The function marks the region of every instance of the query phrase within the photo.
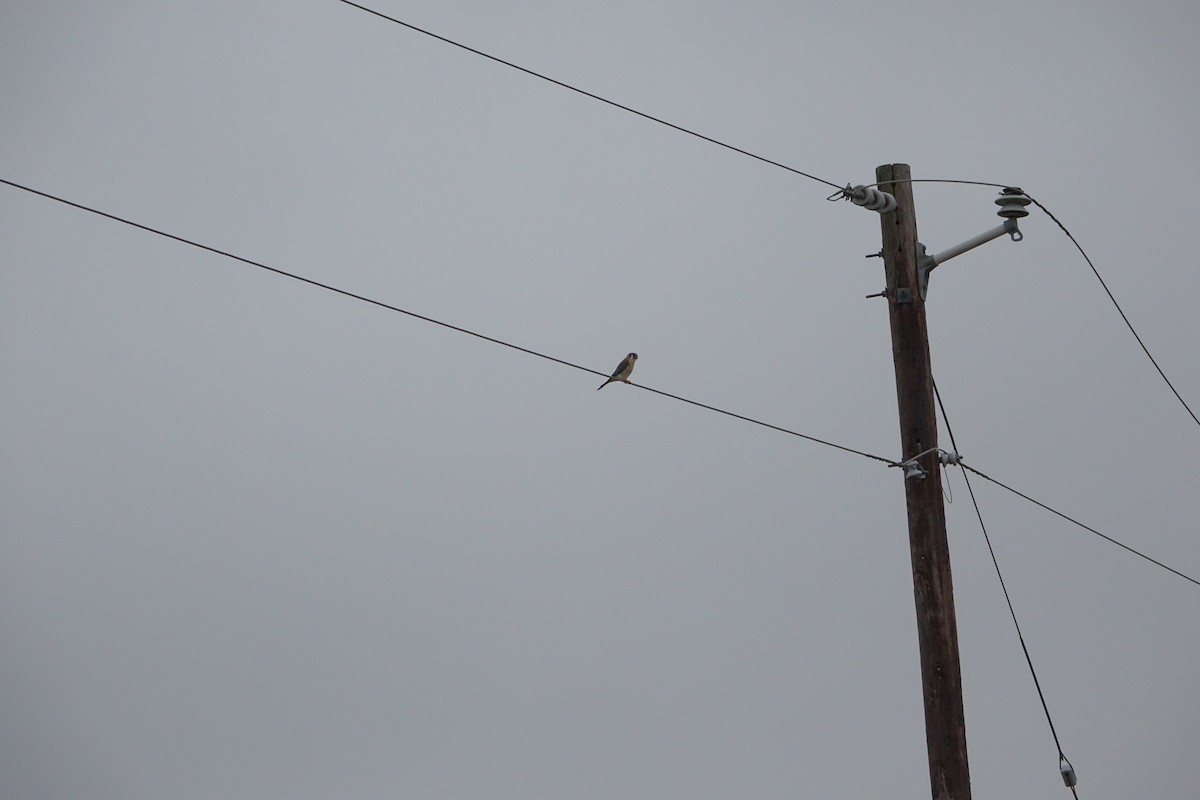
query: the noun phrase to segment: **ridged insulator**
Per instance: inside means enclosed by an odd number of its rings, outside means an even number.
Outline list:
[[[882,213],[888,213],[896,209],[897,204],[893,195],[881,191],[876,188],[859,185],[846,190],[845,194],[849,197],[854,204]]]
[[[1023,192],[1019,187],[1006,187],[1001,193],[1000,197],[994,201],[1000,208],[997,213],[1003,218],[1010,219],[1022,218],[1030,214],[1026,208],[1032,201]]]

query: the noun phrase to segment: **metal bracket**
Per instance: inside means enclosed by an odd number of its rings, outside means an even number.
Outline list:
[[[917,265],[919,289],[922,300],[926,299],[930,273],[939,265],[953,258],[1007,233],[1014,242],[1022,241],[1023,235],[1019,229],[1017,219],[1029,215],[1026,206],[1033,202],[1017,187],[1006,187],[995,202],[1001,209],[996,213],[1005,221],[1001,224],[959,244],[932,255],[927,255],[925,246],[919,244],[920,251]]]
[[[962,464],[962,455],[956,452],[944,450],[940,448],[931,448],[904,461],[888,465],[904,468],[905,479],[923,479],[928,476],[928,471],[917,462],[931,453],[936,453],[940,464],[945,466]]]
[[[922,300],[926,299],[930,274],[938,264],[936,257],[927,254],[925,245],[918,242],[917,271],[919,292]]]

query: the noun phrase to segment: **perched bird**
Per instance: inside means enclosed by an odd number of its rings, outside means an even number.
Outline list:
[[[598,390],[615,381],[627,382],[638,356],[636,353],[629,353],[619,364],[608,380],[598,388]]]

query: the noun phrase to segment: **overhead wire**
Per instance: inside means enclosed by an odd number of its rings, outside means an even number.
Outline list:
[[[1051,219],[1076,248],[1082,256],[1139,346],[1167,386],[1194,422],[1200,425],[1200,418],[1187,402],[1159,364],[1130,320],[1090,257],[1076,238],[1056,216],[1042,203],[1036,197],[1023,190],[1019,191]],[[883,181],[857,188],[870,188],[886,184],[905,183],[938,183],[976,185],[1006,189],[1014,185],[971,180],[931,178],[927,179],[907,179]],[[827,200],[834,201],[845,197],[845,190],[830,195]]]
[[[424,315],[260,262],[5,179],[0,177],[0,182],[17,189],[294,280],[565,366],[603,377],[606,373]],[[842,191],[838,184],[596,94],[446,37],[350,0],[338,0],[343,4],[568,90],[726,149]],[[968,474],[972,473],[1196,585],[1199,581],[1101,532],[960,461],[963,476],[1047,721],[1061,760],[1065,757],[993,546]],[[1078,249],[1141,348],[1177,399],[1199,426],[1200,420],[1155,359],[1082,246],[1057,217],[1032,195],[1025,193],[1032,203],[1049,216]],[[678,401],[846,452],[882,462],[890,466],[899,466],[890,459],[835,443],[644,385],[628,382],[632,386]],[[987,186],[1005,188],[1010,185],[979,181],[948,179],[910,179],[906,182],[930,182]],[[933,387],[953,448],[959,451],[942,399],[935,383]],[[875,186],[898,181],[885,181],[868,185]],[[1071,785],[1071,792],[1077,797],[1075,786]]]
[[[1200,418],[1187,402],[1159,364],[1130,320],[1092,260],[1079,242],[1060,220],[1042,203],[1029,193],[1021,190],[1022,194],[1026,197],[1055,223],[1081,254],[1120,316],[1144,353],[1167,386],[1194,422],[1200,425]],[[856,188],[870,188],[886,184],[905,183],[935,183],[962,184],[995,187],[1005,189],[1013,185],[981,181],[954,179],[932,179],[908,179],[884,181]],[[846,191],[842,190],[831,195],[825,199],[833,201],[846,198]]]
[[[92,207],[0,177],[0,182],[13,188],[147,232],[328,291],[433,324],[526,354],[602,377],[609,377],[606,373],[437,319],[260,262]],[[893,465],[892,460],[868,452],[849,447],[654,388],[630,382],[631,386],[678,401],[845,452]]]
[[[1200,587],[1200,580],[1182,572],[1084,523],[998,480],[963,462],[964,469],[1053,514],[1143,559]]]
[[[698,132],[607,98],[449,38],[351,0],[337,0],[345,5],[442,42],[579,94],[721,147],[837,189],[828,199],[846,198],[849,185],[843,187],[836,183]],[[1048,208],[1031,195],[1023,193],[1040,209],[1050,217],[1075,245],[1091,269],[1139,345],[1174,395],[1194,421],[1200,426],[1200,419],[1183,397],[1158,363],[1130,321],[1090,258],[1076,239]],[[928,178],[924,179],[904,179],[910,183],[924,182],[973,185],[1007,188],[1012,185],[973,180]],[[892,180],[869,184],[865,188],[900,182]]]
[[[939,183],[983,186],[1001,188],[1008,188],[1013,185],[981,181],[960,179],[918,178],[908,178],[906,179],[894,179],[868,184],[858,188],[868,188],[901,183]],[[826,200],[835,201],[841,198],[841,192],[832,194]]]
[[[774,430],[802,438],[813,442],[884,463],[890,466],[897,466],[892,460],[866,452],[827,441],[732,412],[665,392],[654,388],[630,382],[630,385],[682,402],[759,425]]]
[[[338,0],[343,4],[450,45],[589,98],[737,153],[820,183],[840,189],[838,184],[788,165],[741,148],[623,104],[470,46],[350,0]]]
[[[1154,357],[1126,314],[1091,259],[1078,241],[1058,218],[1044,205],[1031,195],[1025,193],[1032,203],[1044,212],[1062,231],[1075,246],[1083,257],[1128,328],[1143,351],[1165,383],[1197,425],[1200,425],[1200,419],[1185,400]]]
[[[579,94],[721,147],[837,189],[827,200],[846,199],[849,186],[843,187],[836,183],[714,138],[607,98],[449,38],[351,0],[337,0],[346,5],[400,26]],[[1050,217],[1075,245],[1090,267],[1136,340],[1159,374],[1193,420],[1200,426],[1200,419],[1185,400],[1153,356],[1123,310],[1090,258],[1076,239],[1058,219],[1041,203],[1031,195],[1023,193],[1039,208]],[[924,182],[975,185],[1004,188],[1013,185],[962,179],[905,179],[901,181],[884,181],[856,188],[866,188],[901,182],[915,183]]]
[[[1044,693],[1023,634],[991,540],[965,466],[960,459],[957,464],[964,470],[963,477],[978,520],[1011,617],[1046,719],[1060,758],[1060,763],[1067,761],[1054,725]],[[934,393],[954,451],[960,453],[946,410],[935,380],[933,384]],[[1072,795],[1078,797],[1075,786],[1071,784]]]
[[[533,356],[602,377],[608,377],[607,373],[589,368],[563,359],[490,336],[294,273],[165,231],[0,177],[1,184],[147,232],[325,290]],[[891,467],[899,467],[901,463],[869,452],[846,446],[648,386],[630,382],[631,386],[691,405],[845,452],[881,462]],[[1055,509],[965,463],[963,468],[1052,513],[1198,586],[1200,581]]]
[[[361,295],[163,231],[5,179],[0,178],[0,183],[137,228],[333,292],[528,354],[606,378],[605,373]],[[667,121],[469,46],[349,0],[338,0],[346,5],[561,87],[735,152],[838,189],[829,200],[847,197],[846,189],[830,181]],[[1089,257],[1077,240],[1056,216],[1032,195],[1022,192],[1034,204],[1051,218],[1081,253],[1146,355],[1190,416],[1200,425],[1200,420],[1180,394],[1150,352]],[[682,402],[893,466],[900,466],[899,462],[853,448],[848,447],[650,387],[629,382],[633,386]],[[1054,509],[966,464],[962,464],[963,468],[1193,583],[1200,585],[1199,581]],[[877,182],[866,186],[871,187],[901,182],[960,184],[1007,188],[1012,184],[960,179],[909,179]]]

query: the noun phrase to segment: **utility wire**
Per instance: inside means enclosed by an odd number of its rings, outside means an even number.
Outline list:
[[[439,320],[281,269],[208,245],[140,223],[2,178],[0,183],[117,222],[246,264],[281,276],[395,312],[562,365],[603,377],[608,377],[608,373],[599,371]],[[894,465],[890,459],[838,444],[647,386],[630,383],[630,385],[662,396],[856,455]]]
[[[0,183],[40,197],[252,266],[294,280],[508,348],[601,377],[608,377],[608,373],[602,372],[405,309],[290,272],[91,207],[0,177]],[[903,464],[878,455],[845,446],[643,385],[631,383],[629,385],[669,398],[836,449],[897,467]],[[1153,558],[1099,531],[964,463],[963,468],[1052,513],[1200,587],[1200,581]]]
[[[974,494],[967,479],[966,472],[970,472],[1058,516],[1063,519],[1164,569],[1200,587],[1200,581],[1153,558],[1053,508],[959,460],[959,465],[964,469],[964,476],[973,500]],[[954,449],[958,453],[957,446],[943,405],[935,383],[934,391]]]
[[[981,511],[964,465],[960,461],[958,465],[964,469],[963,477],[976,514],[1003,593],[1039,698],[1060,758],[1060,763],[1067,760],[1064,754],[1042,689],[1026,643],[1017,618],[1013,604],[999,565],[998,560],[983,519]],[[960,453],[943,401],[934,380],[933,385],[935,396],[953,448],[956,453]],[[1079,797],[1073,784],[1071,790],[1074,796]]]
[[[840,185],[774,160],[762,156],[622,104],[469,46],[397,18],[348,0],[338,0],[344,4],[411,30],[571,91],[721,147],[840,190]]]
[[[988,475],[964,463],[963,468],[1000,487],[1054,514],[1071,523],[1156,565],[1200,587],[1200,581],[1153,558],[1079,521]]]
[[[847,198],[844,188],[838,184],[708,136],[593,93],[440,35],[350,0],[337,0],[343,4],[453,46],[619,109],[746,156],[838,189],[828,200]],[[1119,304],[1092,261],[1079,243],[1060,220],[1032,195],[1025,193],[1026,197],[1053,220],[1074,244],[1086,261],[1127,326],[1144,352],[1167,385],[1194,421],[1200,426],[1200,419],[1184,399],[1153,356]],[[929,182],[987,186],[1005,188],[1012,185],[962,179],[906,179],[908,183]],[[900,181],[887,181],[880,183],[869,184],[867,188],[886,184],[893,184]]]
[[[899,466],[895,462],[880,456],[833,443],[748,417],[688,399],[646,386],[630,383],[630,385],[682,402],[759,425],[768,428],[857,455],[882,462],[890,466]]]
[[[1143,351],[1172,392],[1195,422],[1200,426],[1200,419],[1184,399],[1153,356],[1125,313],[1099,272],[1095,265],[1077,240],[1054,214],[1034,197],[1025,193],[1032,203],[1044,212],[1063,232],[1077,248],[1091,269],[1100,284]]]
[[[1083,257],[1135,339],[1160,376],[1194,422],[1200,425],[1200,418],[1185,400],[1154,357],[1122,308],[1095,265],[1079,242],[1060,220],[1043,204],[1027,192],[1021,192],[1055,223],[1074,245]],[[980,181],[948,179],[909,179],[902,181],[888,181],[869,185],[865,188],[902,182],[914,183],[925,182],[975,185],[1003,188],[1009,188],[1013,184],[1000,184]],[[844,198],[846,192],[837,192],[826,199],[833,201]]]
[[[1004,184],[972,180],[954,179],[918,178],[918,179],[909,178],[883,181],[866,185],[862,188],[869,188],[886,185],[892,185],[900,183],[940,183],[983,186],[1000,188],[1002,189],[1011,187],[1013,184]],[[827,199],[832,201],[839,199],[839,195],[832,195]]]

